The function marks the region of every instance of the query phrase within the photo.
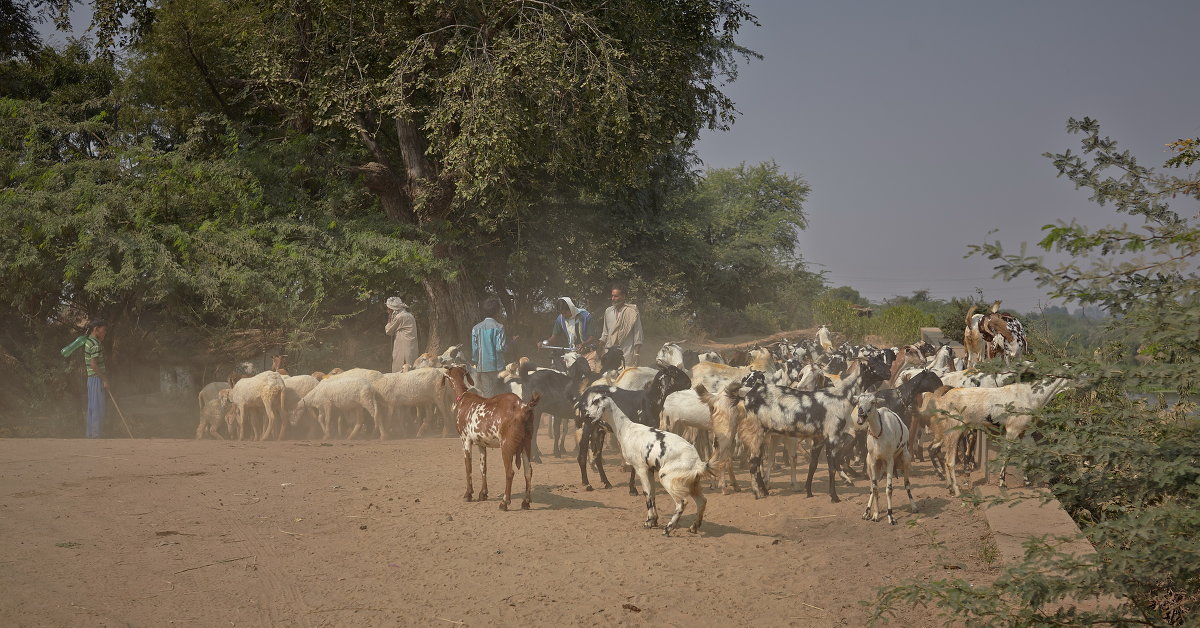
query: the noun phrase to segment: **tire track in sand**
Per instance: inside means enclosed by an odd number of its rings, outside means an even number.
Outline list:
[[[236,534],[244,538],[250,552],[256,556],[253,567],[257,577],[248,578],[249,582],[258,583],[258,608],[264,625],[276,626],[287,625],[311,627],[308,615],[310,609],[299,589],[288,574],[279,574],[280,559],[271,539],[265,539],[250,525],[244,524],[236,518],[222,512],[221,519]],[[247,593],[254,593],[253,589]]]

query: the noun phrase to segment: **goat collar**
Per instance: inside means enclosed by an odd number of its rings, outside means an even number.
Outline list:
[[[871,428],[871,423],[867,416],[868,415],[860,414],[859,418],[861,422],[865,423],[867,433],[872,437],[878,439],[882,433],[882,417],[876,416],[880,422],[880,427],[879,434],[872,433]],[[877,410],[873,409],[868,413],[877,413]]]

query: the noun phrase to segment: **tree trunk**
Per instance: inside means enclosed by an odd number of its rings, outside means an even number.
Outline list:
[[[475,291],[464,271],[460,270],[454,278],[446,279],[439,276],[428,277],[422,283],[428,299],[430,320],[428,322],[430,332],[425,350],[427,353],[439,354],[447,347],[457,344],[470,344],[470,328],[481,319],[480,308]]]

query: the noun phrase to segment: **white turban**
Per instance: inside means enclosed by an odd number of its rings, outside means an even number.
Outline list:
[[[386,301],[386,305],[389,309],[397,311],[402,309],[407,308],[407,306],[400,297],[389,297]]]

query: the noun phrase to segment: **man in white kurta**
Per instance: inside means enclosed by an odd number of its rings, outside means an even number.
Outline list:
[[[418,357],[418,348],[417,329],[414,316],[407,309],[407,305],[398,297],[389,297],[386,302],[389,313],[388,321],[384,331],[388,334],[394,336],[392,355],[392,372],[400,372],[406,364],[412,366]]]
[[[623,352],[626,367],[638,367],[640,349],[643,342],[643,333],[640,313],[637,306],[625,302],[624,289],[614,287],[611,292],[612,304],[604,313],[604,323],[601,342],[606,349],[615,347]]]

